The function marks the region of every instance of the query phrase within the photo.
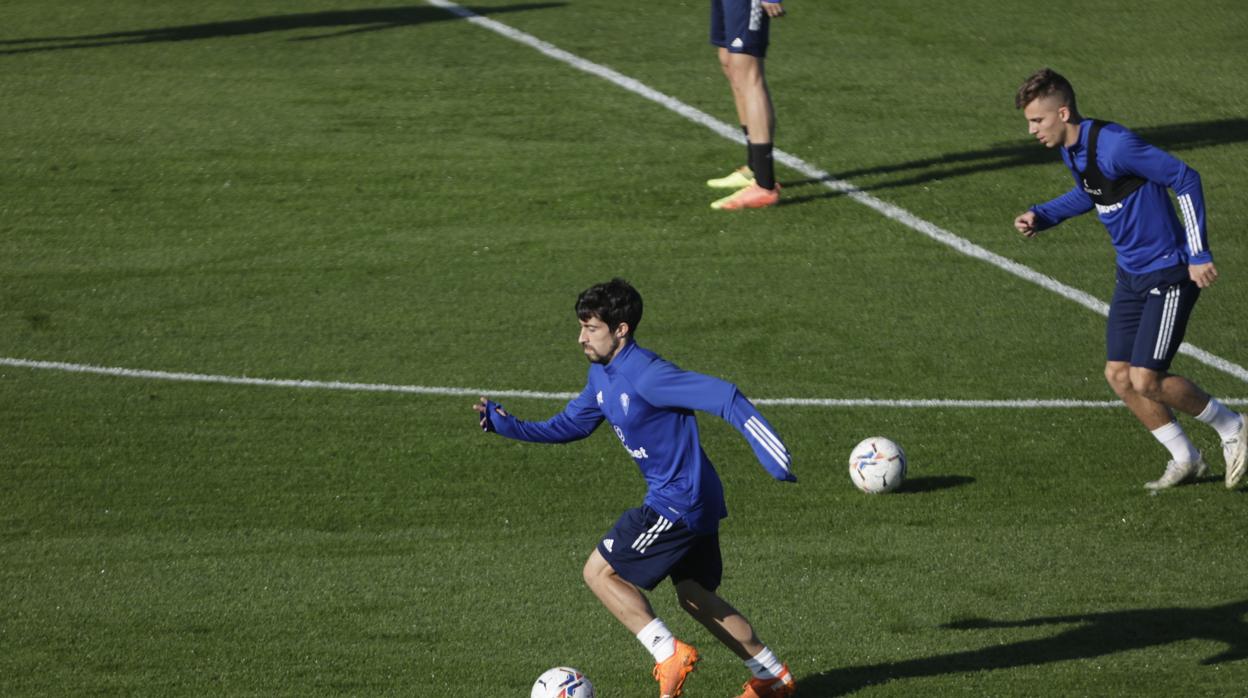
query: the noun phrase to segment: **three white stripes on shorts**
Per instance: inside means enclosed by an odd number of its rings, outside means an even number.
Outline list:
[[[632,543],[631,547],[639,553],[645,553],[649,546],[654,543],[661,534],[671,529],[673,525],[673,522],[659,515],[658,520],[645,532],[639,535],[637,539]]]
[[[1178,310],[1181,292],[1180,286],[1176,285],[1170,288],[1166,293],[1157,340],[1155,345],[1153,359],[1159,361],[1164,360],[1169,349],[1174,329],[1176,315]]]

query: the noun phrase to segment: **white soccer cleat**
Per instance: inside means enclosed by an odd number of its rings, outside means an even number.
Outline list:
[[[1157,480],[1145,483],[1145,488],[1155,491],[1168,488],[1203,477],[1208,471],[1208,466],[1199,455],[1195,462],[1180,463],[1172,460],[1167,463],[1166,469],[1162,476]]]
[[[1223,452],[1226,464],[1225,483],[1227,489],[1234,489],[1244,477],[1248,459],[1248,416],[1240,414],[1241,424],[1237,433],[1234,437],[1223,442]]]

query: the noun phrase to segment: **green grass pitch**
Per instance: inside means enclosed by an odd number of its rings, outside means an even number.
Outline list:
[[[647,298],[640,342],[687,368],[731,379],[750,397],[1110,401],[1101,375],[1103,318],[1062,297],[940,244],[784,167],[785,206],[737,216],[712,211],[703,181],[739,165],[745,149],[655,104],[431,5],[337,0],[86,2],[7,0],[0,46],[0,357],[223,376],[565,392],[583,385],[572,302],[583,287],[620,274]],[[558,448],[482,436],[469,409],[474,398],[163,381],[0,366],[0,694],[8,696],[524,695],[541,670],[564,663],[586,670],[604,698],[653,695],[649,657],[583,587],[580,565],[619,512],[641,501],[642,481],[609,432]],[[1140,485],[1161,473],[1165,453],[1122,408],[1038,409],[774,406],[763,409],[795,452],[796,487],[771,482],[735,431],[709,416],[701,425],[728,492],[725,593],[799,677],[800,696],[1238,695],[1248,683],[1248,489],[1228,493],[1216,478],[1149,497]],[[789,0],[790,16],[775,25],[767,72],[778,112],[777,147],[963,238],[1104,300],[1114,265],[1104,230],[1089,216],[1029,242],[1012,232],[1012,216],[1071,185],[1056,155],[1029,141],[1012,92],[1029,72],[1048,64],[1072,78],[1085,114],[1121,121],[1190,163],[1204,177],[1211,245],[1223,278],[1201,298],[1187,341],[1229,362],[1248,366],[1248,97],[1247,8],[1232,0],[1037,3]],[[613,69],[732,125],[729,91],[707,42],[705,1],[473,0],[474,11]],[[668,585],[651,596],[660,615],[705,656],[685,695],[730,696],[748,676],[741,664],[678,610]],[[907,448],[912,478],[900,493],[868,498],[851,487],[843,460],[861,437],[884,433]],[[1245,381],[1185,355],[1174,366],[1220,397],[1248,398]],[[503,399],[521,417],[546,418],[560,400]],[[1213,432],[1186,417],[1182,423],[1219,466]]]

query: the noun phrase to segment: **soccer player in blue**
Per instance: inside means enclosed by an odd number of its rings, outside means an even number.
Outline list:
[[[675,698],[699,659],[697,649],[675,638],[653,609],[642,590],[653,590],[664,578],[671,578],[681,606],[746,663],[753,675],[740,698],[765,698],[791,695],[796,686],[788,669],[758,637],[747,619],[716,593],[723,573],[717,528],[727,513],[720,479],[700,443],[695,410],[712,413],[729,422],[747,439],[762,466],[777,480],[794,482],[789,451],[766,419],[730,382],[681,369],[635,342],[634,336],[642,315],[642,298],[630,284],[618,278],[583,291],[574,306],[581,325],[579,342],[590,364],[585,388],[558,414],[542,422],[522,421],[483,396],[475,408],[483,430],[518,440],[560,444],[588,437],[605,419],[648,483],[643,505],[624,513],[591,553],[583,569],[584,580],[597,597],[653,655],[661,698]]]
[[[724,177],[708,180],[706,185],[718,189],[732,189],[736,191],[710,204],[716,210],[738,210],[770,207],[779,203],[780,189],[775,180],[773,156],[773,141],[775,126],[774,108],[764,75],[764,61],[769,42],[769,19],[785,16],[785,9],[779,0],[711,0],[710,42],[716,47],[721,68],[730,83],[738,118],[747,139],[747,164]]]
[[[1208,466],[1171,412],[1182,411],[1213,427],[1222,439],[1226,488],[1235,488],[1243,477],[1248,446],[1248,420],[1223,405],[1185,377],[1168,372],[1202,288],[1208,288],[1219,276],[1208,245],[1202,184],[1197,172],[1170,154],[1150,145],[1121,125],[1082,118],[1072,85],[1063,77],[1047,67],[1031,75],[1017,91],[1016,107],[1023,110],[1031,134],[1048,148],[1058,148],[1077,184],[1062,196],[1032,207],[1014,220],[1015,228],[1027,238],[1095,208],[1116,250],[1117,282],[1111,301],[1107,329],[1106,380],[1134,415],[1173,456],[1161,477],[1144,485],[1156,491],[1204,476]],[[1176,215],[1167,190],[1174,190],[1182,216]]]

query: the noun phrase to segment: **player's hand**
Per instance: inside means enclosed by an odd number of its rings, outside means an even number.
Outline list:
[[[760,4],[769,17],[776,18],[784,16],[786,12],[781,2],[770,2],[765,0]]]
[[[1014,227],[1024,236],[1030,238],[1034,237],[1038,232],[1035,227],[1036,221],[1036,215],[1034,211],[1028,210],[1028,211],[1016,217],[1014,221]]]
[[[473,404],[473,410],[479,414],[479,422],[483,431],[488,432],[493,432],[495,430],[487,413],[489,401],[486,397],[481,396],[478,403]],[[503,409],[501,405],[495,405],[494,410],[496,414],[505,417],[509,414]]]
[[[1206,288],[1212,285],[1219,275],[1213,262],[1202,264],[1189,264],[1189,274],[1192,281],[1196,283],[1199,288]]]

